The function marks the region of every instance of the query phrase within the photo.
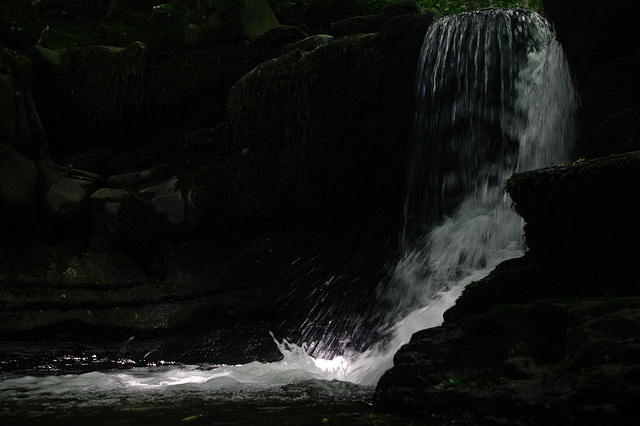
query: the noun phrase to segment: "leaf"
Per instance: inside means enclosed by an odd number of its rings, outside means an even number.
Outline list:
[[[198,415],[193,415],[191,416],[186,417],[182,419],[180,420],[182,421],[191,421],[196,419],[200,416]]]

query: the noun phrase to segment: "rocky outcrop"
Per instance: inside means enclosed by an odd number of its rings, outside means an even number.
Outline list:
[[[529,304],[501,305],[487,314],[467,317],[457,322],[416,333],[408,344],[396,354],[393,368],[380,379],[374,399],[377,408],[386,412],[409,414],[433,425],[463,422],[467,424],[555,425],[572,424],[632,424],[640,420],[633,397],[638,390],[639,350],[640,297],[622,299],[612,298],[575,300],[559,299],[543,300]]]
[[[91,194],[91,216],[96,231],[110,238],[116,247],[132,256],[145,271],[155,278],[166,279],[163,265],[156,262],[156,258],[162,245],[185,236],[190,229],[187,205],[180,190],[176,188],[177,176],[164,177],[173,169],[170,164],[136,173],[112,176],[106,181],[105,186]]]
[[[399,16],[389,20],[378,34],[354,36],[323,44],[309,52],[295,50],[260,65],[237,82],[232,89],[228,101],[232,156],[208,167],[199,174],[193,173],[185,185],[197,189],[201,201],[194,204],[203,211],[202,216],[216,218],[209,208],[222,209],[241,222],[277,225],[296,223],[343,223],[374,211],[383,220],[396,220],[396,210],[404,181],[404,170],[412,123],[414,69],[425,32],[437,14]],[[219,200],[227,205],[207,206],[206,200]],[[221,187],[225,182],[233,188]]]
[[[141,124],[146,116],[146,78],[148,62],[147,46],[138,42],[127,47],[95,46],[62,50],[52,50],[39,46],[29,55],[34,64],[34,95],[43,118],[43,126],[47,131],[54,153],[70,153],[107,146],[112,149],[124,146],[140,145],[142,128]]]
[[[640,187],[640,152],[631,152],[587,161],[580,161],[568,166],[561,166],[515,174],[506,183],[506,189],[515,203],[515,210],[526,221],[525,236],[531,254],[549,261],[564,254],[565,259],[569,256],[588,258],[597,258],[607,261],[623,258],[629,253],[634,253],[635,242],[640,236],[640,228],[637,223],[640,201],[635,195]]]
[[[525,235],[529,250],[524,257],[502,263],[486,278],[467,286],[454,306],[446,312],[444,325],[417,333],[396,356],[393,369],[380,380],[376,396],[378,406],[384,410],[406,410],[421,418],[445,422],[465,418],[475,423],[502,422],[517,424],[633,423],[639,419],[629,395],[637,391],[637,379],[640,367],[637,361],[640,288],[633,268],[640,260],[635,244],[640,235],[636,218],[640,205],[634,195],[640,185],[640,153],[634,152],[600,159],[517,174],[507,181],[506,188],[514,201],[516,211],[526,220]]]

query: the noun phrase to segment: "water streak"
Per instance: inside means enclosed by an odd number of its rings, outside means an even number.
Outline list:
[[[344,380],[373,385],[392,364],[393,355],[416,331],[439,325],[445,310],[452,306],[466,284],[485,277],[498,263],[523,254],[522,220],[512,211],[510,201],[503,191],[504,181],[515,172],[544,167],[567,160],[573,143],[576,95],[563,52],[548,23],[536,13],[525,10],[489,9],[481,11],[450,16],[437,21],[426,34],[417,74],[417,109],[414,130],[414,143],[404,210],[405,220],[402,239],[403,257],[396,266],[391,281],[379,288],[378,297],[384,309],[379,332],[387,338],[362,354],[350,355]]]

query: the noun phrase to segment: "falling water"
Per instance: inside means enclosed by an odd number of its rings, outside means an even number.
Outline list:
[[[417,108],[414,132],[415,140],[409,172],[408,190],[404,207],[403,258],[396,267],[392,288],[386,288],[383,297],[390,299],[397,308],[387,313],[390,322],[408,310],[432,304],[434,298],[486,273],[502,260],[522,254],[522,220],[510,210],[510,202],[503,191],[504,181],[514,172],[539,168],[566,161],[573,144],[573,120],[576,96],[562,50],[547,22],[534,12],[524,10],[486,9],[478,12],[455,15],[438,21],[426,35],[417,75]]]
[[[427,32],[417,72],[417,103],[412,160],[408,172],[408,188],[404,208],[405,220],[402,239],[403,254],[388,283],[381,284],[377,294],[382,315],[377,332],[386,338],[362,353],[346,353],[326,359],[308,356],[307,346],[275,341],[285,359],[272,364],[252,363],[241,366],[174,366],[61,376],[28,377],[0,376],[0,392],[6,399],[0,402],[0,418],[33,403],[32,420],[55,416],[74,408],[92,421],[102,418],[96,407],[112,406],[125,411],[118,417],[131,419],[170,404],[176,421],[203,416],[203,397],[213,419],[222,419],[220,405],[249,406],[250,415],[264,415],[266,404],[281,410],[280,404],[303,404],[308,415],[318,403],[338,398],[354,404],[367,396],[381,375],[392,365],[393,354],[417,330],[440,325],[444,311],[452,306],[466,284],[487,275],[497,263],[523,254],[522,221],[512,210],[503,189],[504,180],[517,171],[538,168],[565,161],[571,148],[576,97],[563,53],[547,22],[534,12],[522,10],[491,9],[446,17],[435,22]],[[345,381],[360,384],[355,389]],[[238,419],[238,411],[228,417]],[[183,412],[175,413],[176,403]]]
[[[378,295],[387,307],[382,325],[389,337],[386,342],[370,350],[357,361],[347,378],[362,383],[375,383],[382,373],[392,365],[392,356],[416,331],[441,324],[444,311],[453,305],[466,284],[484,277],[500,262],[523,255],[522,220],[512,211],[510,201],[502,188],[505,180],[515,172],[539,168],[566,161],[573,145],[574,126],[573,121],[577,100],[570,73],[561,48],[547,22],[536,13],[526,10],[488,9],[481,11],[450,16],[436,22],[426,34],[417,74],[417,108],[414,129],[414,139],[404,211],[405,221],[402,236],[403,257],[396,266],[390,284],[381,287]]]

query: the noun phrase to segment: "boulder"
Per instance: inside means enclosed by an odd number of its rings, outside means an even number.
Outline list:
[[[123,189],[109,188],[102,188],[90,195],[92,211],[93,223],[96,228],[96,230],[110,234],[115,234],[118,230],[118,210],[121,202],[132,194],[128,191]]]
[[[524,257],[503,262],[485,278],[466,287],[454,306],[445,313],[445,321],[452,322],[470,315],[485,314],[497,305],[513,303],[528,303],[542,299],[558,297],[576,297],[631,296],[638,295],[637,280],[630,267],[640,260],[636,244],[640,231],[636,218],[640,204],[634,194],[640,185],[640,153],[634,152],[563,166],[559,166],[516,174],[506,182],[506,187],[515,204],[514,208],[525,220],[525,237],[529,250]]]
[[[638,110],[640,106],[640,87],[637,77],[640,65],[640,36],[637,30],[636,18],[640,13],[640,3],[632,0],[616,0],[605,5],[596,1],[575,1],[543,0],[546,17],[552,22],[576,77],[582,102],[579,119],[579,136],[576,143],[576,157],[595,158],[640,149],[638,138]]]
[[[196,131],[203,128],[212,128],[223,122],[228,121],[227,106],[227,98],[231,87],[240,77],[251,70],[249,49],[251,44],[245,40],[221,44],[196,46],[192,48],[178,52],[162,61],[153,62],[149,70],[148,83],[148,117],[151,125],[149,131],[155,133],[162,129],[176,129],[180,132],[186,133]]]
[[[56,165],[49,159],[38,161],[39,171],[47,188],[44,198],[44,209],[54,222],[63,223],[77,232],[84,228],[89,218],[89,197],[102,181],[102,177],[93,173],[79,170],[67,169]]]
[[[152,256],[160,249],[160,245],[179,237],[187,230],[187,210],[181,192],[176,186],[177,178],[173,177],[163,180],[157,180],[160,174],[155,168],[141,172],[109,177],[105,184],[112,187],[104,187],[91,194],[91,209],[94,225],[97,231],[112,238],[116,245],[128,253],[133,253],[134,258]]]
[[[628,424],[640,420],[629,396],[638,389],[638,342],[640,289],[634,268],[640,260],[636,244],[640,234],[637,217],[640,206],[636,192],[640,185],[640,152],[631,152],[598,159],[515,174],[506,183],[506,190],[514,201],[514,208],[525,220],[525,236],[529,251],[522,257],[501,263],[486,278],[468,285],[451,309],[445,312],[443,325],[416,333],[394,358],[394,367],[379,380],[374,400],[379,411],[408,414],[421,420],[441,424],[464,421],[474,424]]]
[[[31,92],[30,83],[32,68],[27,58],[12,51],[0,48],[0,143],[7,143],[18,149],[21,153],[31,159],[43,157],[47,147],[47,142]]]
[[[0,229],[1,233],[28,233],[39,226],[40,218],[40,208],[43,183],[36,163],[46,157],[47,142],[30,92],[29,81],[31,69],[28,60],[15,52],[0,48],[0,210],[4,216]]]
[[[334,37],[326,34],[317,34],[309,37],[290,44],[283,49],[282,53],[285,54],[297,49],[307,52],[314,50],[318,47],[331,41],[335,38]]]

